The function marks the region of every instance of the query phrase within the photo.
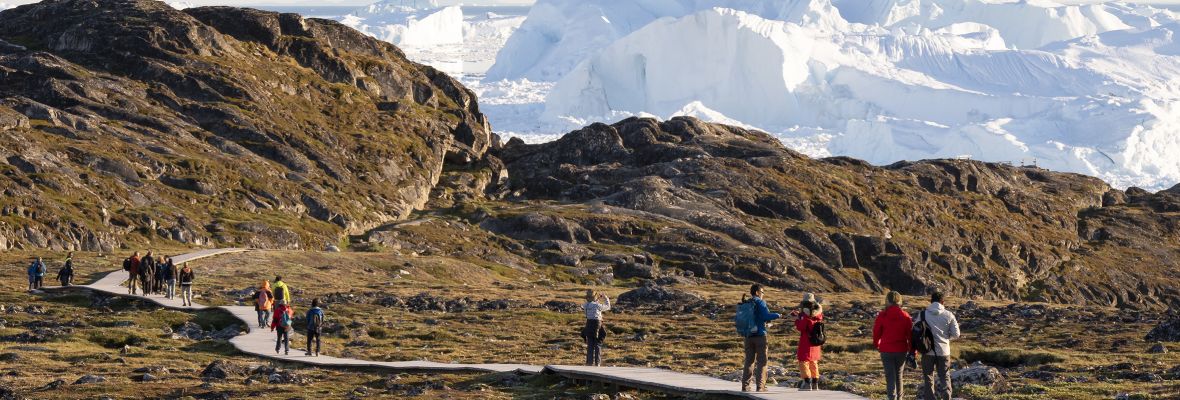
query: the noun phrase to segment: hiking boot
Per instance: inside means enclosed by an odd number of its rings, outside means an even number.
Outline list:
[[[819,378],[814,378],[812,379],[811,380],[811,390],[816,391],[820,390],[819,387]]]
[[[757,389],[757,392],[768,392],[768,389],[766,387],[762,387]]]
[[[284,353],[284,355],[289,355],[289,350],[286,350]]]
[[[743,392],[749,392],[750,390],[749,386],[745,384],[743,384],[741,390]]]
[[[801,391],[810,391],[812,390],[811,383],[810,384],[811,379],[809,378],[805,378],[801,383],[801,385],[799,389]]]
[[[305,352],[305,356],[312,356],[312,353],[310,352]]]
[[[314,357],[318,357],[319,355],[319,354],[317,351],[315,354],[314,352]]]

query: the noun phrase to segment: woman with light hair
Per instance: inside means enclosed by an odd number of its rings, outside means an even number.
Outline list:
[[[602,321],[603,312],[610,310],[610,298],[589,288],[586,292],[586,302],[583,306],[586,318],[586,323],[581,333],[582,337],[587,344],[586,361],[586,366],[599,366],[601,363],[601,344],[606,336],[606,331]]]
[[[880,353],[885,374],[887,390],[887,400],[901,400],[904,396],[903,371],[908,357],[912,350],[912,337],[911,328],[913,323],[910,315],[901,308],[902,298],[898,292],[890,291],[886,296],[886,307],[876,317],[873,329],[873,343]]]

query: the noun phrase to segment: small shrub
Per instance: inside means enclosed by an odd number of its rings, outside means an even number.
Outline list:
[[[1054,353],[1044,352],[1027,351],[1018,349],[996,349],[992,350],[978,349],[963,349],[961,352],[961,358],[969,363],[978,361],[984,364],[993,366],[1009,368],[1019,366],[1034,366],[1053,363],[1059,363],[1067,360],[1063,357]]]
[[[868,351],[876,351],[875,346],[870,342],[861,342],[857,343],[843,344],[829,343],[822,346],[824,352],[841,353],[851,353],[856,354]]]
[[[387,329],[383,327],[369,327],[367,332],[370,337],[377,339],[385,339],[389,337],[389,333]]]

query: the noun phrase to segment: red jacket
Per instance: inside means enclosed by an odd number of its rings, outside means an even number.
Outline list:
[[[800,337],[797,350],[797,357],[798,361],[820,361],[821,355],[821,346],[812,346],[810,342],[809,335],[816,322],[822,321],[823,317],[822,312],[813,317],[807,316],[801,314],[795,321],[796,328],[800,333]]]
[[[891,305],[877,315],[873,330],[873,343],[880,352],[897,353],[911,352],[911,331],[913,323],[909,314],[897,305]]]
[[[133,256],[130,260],[130,267],[128,271],[130,276],[138,276],[140,271],[141,265],[141,261],[139,257]]]

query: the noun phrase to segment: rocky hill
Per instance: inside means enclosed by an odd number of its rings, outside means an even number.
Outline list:
[[[437,70],[407,61],[399,49],[331,21],[237,8],[202,8],[179,11],[154,0],[54,0],[0,12],[0,189],[0,248],[39,247],[109,250],[126,241],[168,240],[198,245],[216,242],[279,248],[319,247],[345,233],[356,233],[405,216],[424,205],[445,164],[464,165],[481,157],[491,143],[489,127],[470,91]]]
[[[957,160],[906,162],[880,167],[847,158],[811,159],[791,151],[765,133],[681,118],[665,121],[634,119],[585,127],[551,143],[531,145],[514,140],[501,147],[469,91],[437,70],[407,61],[399,50],[333,22],[283,14],[222,7],[175,10],[159,2],[124,0],[57,0],[0,11],[0,248],[56,248],[104,250],[153,242],[313,249],[350,238],[354,248],[459,257],[489,265],[541,270],[560,278],[577,280],[646,279],[658,282],[699,279],[738,283],[763,282],[782,288],[821,291],[878,291],[889,287],[914,295],[936,288],[972,297],[1146,307],[1180,306],[1180,187],[1152,194],[1139,189],[1117,190],[1094,178],[1039,169]]]

